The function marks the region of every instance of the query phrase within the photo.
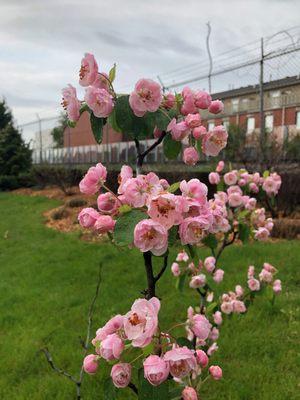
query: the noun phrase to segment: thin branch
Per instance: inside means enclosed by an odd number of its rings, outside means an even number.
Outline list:
[[[217,254],[215,258],[217,262],[219,258],[226,247],[234,243],[235,240],[237,235],[237,231],[234,231],[233,234],[233,236],[231,240],[229,241],[226,240],[226,237],[224,238],[223,243]]]
[[[161,135],[157,140],[157,141],[152,144],[149,148],[144,151],[141,155],[143,158],[143,159],[155,148],[161,143],[167,134],[166,130],[165,132],[164,130]]]
[[[44,353],[47,360],[49,364],[53,370],[69,379],[77,385],[78,385],[79,382],[70,374],[64,370],[63,370],[56,366],[50,353],[47,348],[44,348],[40,350]]]
[[[131,382],[128,384],[128,387],[136,394],[138,394],[138,390],[135,384]]]
[[[159,280],[165,271],[167,267],[168,263],[168,254],[164,256],[164,262],[162,267],[159,273],[154,277],[155,283]]]

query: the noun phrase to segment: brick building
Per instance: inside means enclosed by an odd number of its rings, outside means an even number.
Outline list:
[[[264,84],[264,103],[265,125],[269,132],[273,132],[274,136],[280,141],[286,137],[291,138],[300,132],[300,76],[296,76],[268,82]],[[228,127],[229,124],[234,124],[245,128],[247,135],[259,134],[260,120],[260,114],[259,110],[260,106],[259,89],[259,85],[254,85],[217,93],[213,95],[213,99],[221,99],[224,103],[224,112],[215,116],[204,112],[203,117],[204,123],[211,129],[214,125],[222,124]]]

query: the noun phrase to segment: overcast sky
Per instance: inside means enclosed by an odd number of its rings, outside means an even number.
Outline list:
[[[79,65],[84,52],[93,52],[96,57],[101,70],[106,71],[115,61],[118,66],[116,85],[117,90],[128,91],[140,77],[154,77],[179,67],[208,59],[205,48],[206,22],[210,20],[212,27],[211,45],[213,54],[217,54],[276,32],[299,24],[300,0],[146,0],[90,0],[0,0],[0,95],[4,96],[11,107],[19,125],[36,118],[36,112],[42,117],[54,116],[58,111],[61,98],[60,90],[68,83],[77,85]]]

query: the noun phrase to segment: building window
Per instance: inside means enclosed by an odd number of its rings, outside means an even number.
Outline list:
[[[237,112],[239,107],[239,100],[240,99],[236,98],[231,100],[232,108],[232,112]]]
[[[273,131],[273,115],[266,115],[265,118],[265,128],[270,131]]]
[[[299,129],[300,129],[300,112],[299,110],[296,114],[296,128]]]
[[[247,134],[250,134],[254,132],[255,128],[255,118],[253,117],[248,117],[247,120]]]
[[[211,122],[208,122],[208,131],[210,131],[215,127],[215,123],[213,121],[209,121]]]

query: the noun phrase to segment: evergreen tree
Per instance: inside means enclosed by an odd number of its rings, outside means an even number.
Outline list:
[[[61,113],[58,123],[58,125],[52,129],[51,134],[56,145],[56,147],[63,147],[64,141],[64,132],[66,128],[68,125],[68,119],[66,113]]]
[[[29,171],[31,164],[31,151],[23,139],[20,132],[14,126],[12,114],[4,100],[0,102],[0,187],[7,188],[15,186],[19,175]],[[11,180],[12,185],[8,185]]]

